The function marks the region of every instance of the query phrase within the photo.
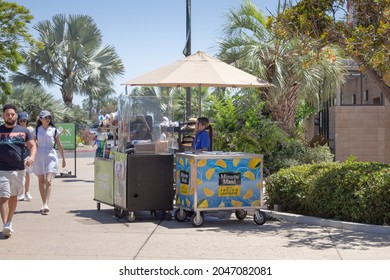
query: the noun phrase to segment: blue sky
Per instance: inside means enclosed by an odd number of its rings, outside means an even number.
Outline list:
[[[12,0],[15,2],[28,8],[34,17],[31,27],[41,20],[50,20],[56,14],[77,14],[88,15],[92,17],[103,34],[103,45],[113,45],[125,65],[125,74],[115,80],[116,94],[125,93],[125,88],[121,83],[184,57],[183,52],[186,36],[186,0],[113,0],[109,1],[97,0],[67,0],[63,1],[47,0]],[[216,48],[223,24],[226,20],[226,15],[230,9],[240,8],[241,0],[192,0],[191,4],[192,54],[200,49],[213,56],[216,52]],[[269,11],[275,14],[278,0],[252,0],[264,13],[269,14]],[[49,91],[57,98],[61,98],[58,88],[50,88]],[[82,97],[74,96],[74,103],[81,104]]]

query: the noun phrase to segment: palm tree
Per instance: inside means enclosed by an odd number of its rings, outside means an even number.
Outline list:
[[[24,84],[24,85],[15,87],[13,94],[9,96],[7,102],[9,102],[16,105],[19,111],[23,111],[27,112],[30,116],[30,121],[35,122],[39,115],[40,111],[45,110],[49,110],[53,115],[56,121],[63,121],[67,119],[72,115],[72,111],[59,102],[59,100],[56,100],[53,95],[47,92],[43,87],[32,84]]]
[[[319,50],[313,50],[308,46],[302,44],[300,40],[278,40],[276,35],[279,30],[274,29],[269,18],[264,17],[261,11],[250,1],[244,1],[238,11],[231,10],[227,16],[228,22],[224,29],[224,37],[220,45],[220,55],[221,59],[276,85],[265,91],[263,97],[268,103],[269,109],[273,118],[288,134],[293,135],[295,131],[295,119],[297,107],[301,100],[306,100],[318,105],[321,98],[326,98],[336,93],[344,80],[345,69],[337,58],[337,50],[330,47]]]
[[[112,85],[112,84],[109,80],[107,83],[103,83],[98,80],[94,80],[91,76],[86,80],[85,80],[81,88],[81,92],[82,92],[87,96],[88,102],[87,106],[88,110],[88,116],[91,121],[93,117],[93,111],[95,111],[96,116],[100,109],[100,102],[103,100],[113,92]],[[96,101],[96,105],[94,107],[94,101]]]
[[[163,115],[168,117],[172,120],[177,121],[184,121],[186,98],[186,88],[156,87],[137,87],[132,90],[131,95],[138,96],[155,96],[159,97],[161,104],[160,104]],[[198,98],[193,98],[191,104],[191,112],[197,112],[198,108]],[[196,96],[200,93],[198,88],[191,88],[191,95]],[[201,94],[203,99],[207,98],[208,93],[206,88],[202,88]]]
[[[29,52],[24,54],[27,71],[26,75],[20,74],[23,81],[38,80],[49,85],[59,85],[64,104],[71,107],[74,94],[92,94],[95,98],[95,94],[106,93],[108,88],[113,92],[111,88],[113,78],[124,73],[124,67],[113,46],[109,46],[101,47],[102,41],[102,34],[91,17],[84,15],[70,15],[68,18],[64,15],[58,14],[53,17],[51,22],[47,20],[39,22],[34,28],[39,32],[39,40],[43,43],[41,47],[32,48]]]
[[[173,88],[165,87],[136,87],[132,89],[131,94],[138,105],[139,108],[143,108],[143,110],[157,112],[161,112],[160,116],[155,116],[158,120],[162,120],[162,116],[172,117],[170,116],[172,105],[172,100],[170,97],[170,93]]]

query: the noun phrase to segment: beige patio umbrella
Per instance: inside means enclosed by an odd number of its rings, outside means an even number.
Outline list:
[[[133,79],[125,82],[123,85],[136,86],[148,86],[171,87],[199,87],[199,116],[201,112],[200,101],[201,96],[200,91],[201,87],[226,87],[241,88],[264,87],[269,87],[273,85],[262,80],[257,77],[219,60],[208,55],[204,51],[199,51],[194,54],[164,66]]]

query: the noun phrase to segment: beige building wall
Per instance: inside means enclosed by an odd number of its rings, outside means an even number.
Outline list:
[[[329,118],[334,120],[334,128],[331,128],[332,121],[330,121],[329,134],[330,144],[335,153],[335,159],[338,161],[345,161],[348,157],[352,155],[356,157],[361,161],[374,161],[386,163],[390,163],[390,106],[389,101],[385,99],[385,106],[336,106],[329,109]]]
[[[335,155],[335,160],[340,161],[344,161],[350,156],[354,156],[361,161],[374,161],[390,164],[390,97],[382,93],[378,86],[365,75],[360,73],[356,64],[352,61],[346,61],[346,69],[350,72],[346,77],[346,81],[339,92],[336,93],[332,102],[332,106],[309,118],[305,123],[305,137],[309,140],[319,133],[319,131],[328,137],[328,142],[332,151]],[[328,111],[327,122],[322,124],[324,127],[314,125],[314,118],[320,119],[321,114],[327,114]]]

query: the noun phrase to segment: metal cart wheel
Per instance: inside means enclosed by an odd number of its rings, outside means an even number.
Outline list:
[[[238,220],[242,220],[245,219],[247,215],[247,211],[242,209],[237,210],[235,211],[235,215]]]
[[[116,207],[114,209],[114,213],[117,218],[121,218],[125,217],[126,213],[124,209]]]
[[[258,210],[257,209],[254,213],[254,222],[258,225],[263,225],[266,221],[266,216],[265,212]]]
[[[100,202],[97,202],[97,210],[99,211],[101,209],[101,205]]]
[[[176,209],[174,213],[175,220],[179,222],[184,222],[186,220],[187,216],[187,212],[185,210],[181,209]]]
[[[198,227],[202,226],[202,225],[204,221],[204,216],[202,212],[196,212],[192,215],[191,219],[191,223],[194,227]]]
[[[129,216],[128,214],[127,218],[129,222],[134,222],[135,220],[135,213],[133,212],[129,212]]]

